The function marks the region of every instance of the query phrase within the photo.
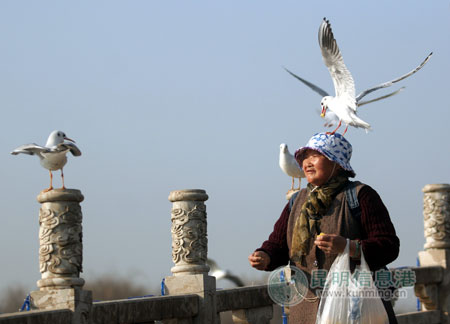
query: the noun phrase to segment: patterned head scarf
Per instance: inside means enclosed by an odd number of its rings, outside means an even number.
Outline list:
[[[333,135],[325,133],[316,133],[308,142],[307,144],[299,149],[295,153],[295,157],[301,168],[302,166],[304,152],[308,149],[316,150],[330,160],[337,163],[345,170],[351,172],[351,177],[355,177],[355,173],[353,169],[350,164],[350,160],[352,155],[352,146],[341,134],[337,133],[333,134]]]

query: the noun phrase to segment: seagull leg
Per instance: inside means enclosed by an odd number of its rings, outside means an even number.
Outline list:
[[[50,176],[50,184],[49,188],[43,190],[43,192],[47,192],[51,190],[53,190],[52,182],[53,178],[51,170],[49,170]]]
[[[327,135],[334,135],[336,131],[340,128],[341,124],[341,120],[340,120],[338,125],[336,129],[332,132],[326,132]]]
[[[348,124],[346,128],[345,129],[345,130],[342,135],[346,135],[344,134],[346,133],[348,129]]]
[[[64,179],[63,168],[61,168],[61,172],[62,184],[62,188],[60,188],[65,190],[66,189],[64,183]]]
[[[294,190],[294,182],[295,178],[293,177],[292,176],[292,181],[291,190]]]
[[[298,186],[298,190],[302,189],[301,188],[301,178],[298,178],[299,185]]]

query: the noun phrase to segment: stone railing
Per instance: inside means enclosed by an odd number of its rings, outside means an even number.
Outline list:
[[[450,318],[449,314],[450,308],[450,184],[432,184],[427,185],[423,188],[424,196],[424,206],[423,210],[424,220],[424,231],[426,242],[424,246],[424,251],[419,252],[419,260],[421,267],[440,268],[441,272],[437,271],[434,274],[430,273],[424,275],[423,281],[417,280],[414,289],[416,296],[420,299],[423,313],[419,312],[414,314],[410,314],[411,318],[415,317],[415,321],[404,321],[401,323],[419,323],[419,317],[423,323],[450,323]]]
[[[166,296],[99,302],[92,302],[92,293],[83,289],[84,281],[79,275],[82,270],[82,216],[80,204],[84,198],[79,190],[51,190],[38,196],[41,206],[40,212],[39,251],[41,278],[38,282],[39,290],[31,293],[33,311],[0,315],[0,324],[37,323],[88,323],[92,324],[109,323],[132,323],[199,324],[220,324],[220,313],[231,311],[234,323],[251,324],[268,324],[273,316],[273,302],[269,296],[266,286],[244,287],[216,291],[216,278],[208,275],[209,269],[206,263],[207,255],[207,222],[205,201],[209,198],[204,190],[184,190],[170,192],[169,199],[173,204],[171,215],[172,225],[172,256],[174,264],[171,276],[165,278]],[[450,272],[448,268],[450,244],[450,185],[427,185],[424,189],[425,248],[419,255],[421,267],[411,268],[415,275],[415,292],[422,302],[422,311],[397,316],[399,324],[424,323],[431,324],[450,323],[448,312],[449,306]]]

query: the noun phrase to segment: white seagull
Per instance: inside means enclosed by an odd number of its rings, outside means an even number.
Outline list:
[[[53,190],[52,182],[53,178],[52,171],[61,170],[62,184],[62,189],[65,189],[64,180],[63,168],[67,162],[66,154],[70,151],[75,156],[80,156],[81,152],[73,140],[67,137],[63,131],[54,130],[49,136],[45,146],[41,146],[33,143],[31,144],[26,144],[18,147],[10,154],[16,155],[20,153],[31,155],[36,155],[39,157],[41,166],[49,170],[50,176],[50,187],[44,191]]]
[[[331,127],[338,124],[340,120],[338,116],[333,112],[331,110],[326,113],[327,114],[322,114],[322,112],[320,111],[317,112],[325,119],[325,123],[324,126],[329,127]],[[357,103],[358,108],[359,107],[366,104],[370,103],[390,97],[397,94],[405,89],[405,87],[403,87],[399,89],[386,95],[370,100]]]
[[[332,116],[327,119],[326,125],[334,123],[338,118],[339,122],[338,127],[330,134],[334,134],[341,125],[343,121],[347,126],[343,134],[345,134],[349,125],[366,129],[366,131],[370,129],[370,125],[361,119],[356,115],[357,107],[369,103],[389,97],[396,94],[403,89],[403,88],[384,96],[368,101],[361,101],[361,99],[370,93],[377,90],[388,87],[410,76],[420,70],[427,62],[433,53],[430,53],[420,65],[413,70],[393,80],[378,85],[368,89],[355,96],[355,87],[353,78],[351,74],[344,63],[341,53],[333,34],[329,21],[324,18],[319,30],[319,43],[325,64],[328,68],[333,81],[336,96],[332,97],[325,90],[305,80],[286,69],[286,71],[322,96],[321,104],[322,108],[322,117],[326,117],[326,115],[332,113]]]
[[[304,174],[294,156],[289,152],[288,147],[284,142],[280,146],[279,161],[279,165],[282,171],[289,176],[292,177],[292,183],[291,190],[294,190],[294,182],[295,178],[299,178],[299,183],[298,190],[300,190],[301,182],[301,178],[305,178],[305,174]]]
[[[237,286],[239,287],[243,287],[244,285],[243,281],[237,276],[232,274],[230,271],[220,269],[215,261],[209,258],[208,258],[206,262],[210,268],[210,275],[216,277],[216,280],[224,279],[228,280],[232,282]]]

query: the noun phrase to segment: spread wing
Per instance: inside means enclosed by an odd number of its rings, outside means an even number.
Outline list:
[[[71,152],[73,156],[81,156],[82,153],[81,152],[79,149],[74,143],[65,142],[58,144],[54,149],[53,147],[52,151],[57,152],[70,151]]]
[[[355,98],[358,103],[360,99],[361,99],[368,94],[379,89],[388,87],[394,84],[395,83],[400,81],[410,76],[420,70],[428,61],[431,57],[433,53],[431,52],[420,65],[413,70],[405,74],[398,78],[378,85],[372,88],[366,90],[362,92]]]
[[[319,29],[319,43],[325,65],[327,66],[333,81],[337,98],[342,100],[350,107],[356,111],[355,90],[354,79],[344,63],[344,61],[336,41],[332,32],[331,26],[325,17]]]
[[[30,143],[32,144],[25,144],[18,147],[11,152],[12,155],[22,154],[35,155],[41,156],[41,153],[46,153],[51,151],[47,148],[36,144],[34,143]]]
[[[363,105],[378,101],[393,96],[397,94],[405,89],[405,87],[403,87],[399,89],[386,95],[379,97],[376,98],[371,100],[365,101],[361,101],[357,103],[358,107],[362,106]]]
[[[322,97],[329,96],[329,95],[326,91],[319,87],[309,82],[293,73],[286,68],[284,68],[288,73],[309,87],[314,91],[321,95]]]

